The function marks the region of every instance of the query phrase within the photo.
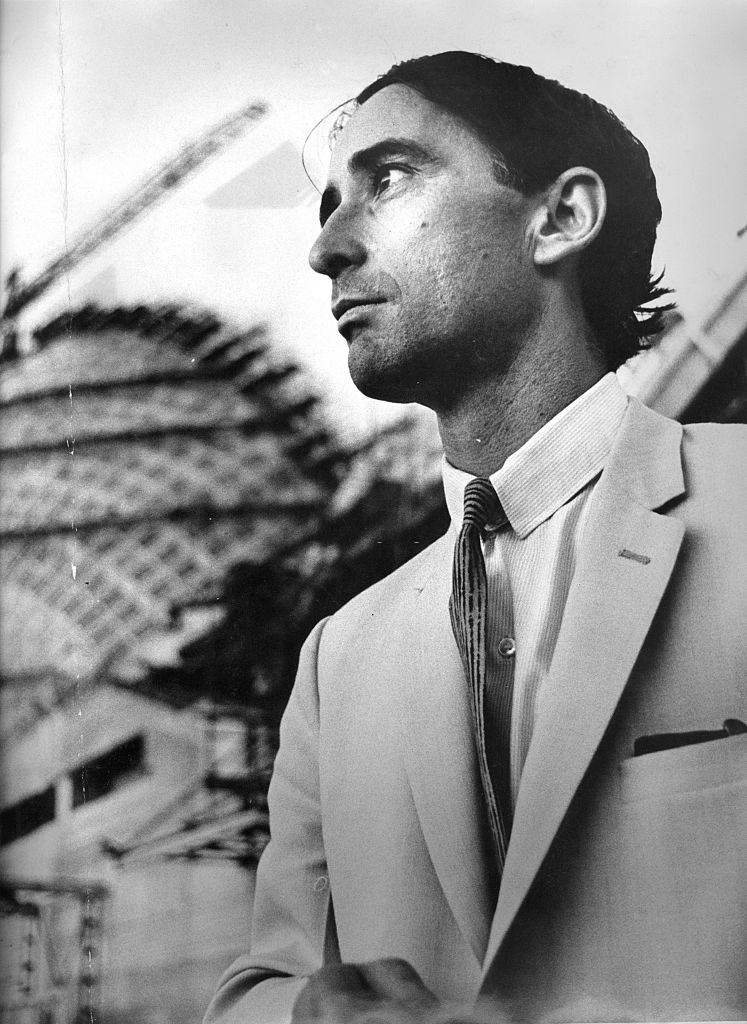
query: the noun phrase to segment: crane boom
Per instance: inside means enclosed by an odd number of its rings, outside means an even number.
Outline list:
[[[40,273],[27,283],[18,283],[16,274],[11,275],[8,299],[2,314],[4,320],[11,319],[61,277],[126,227],[245,130],[263,118],[269,109],[263,102],[255,101],[228,116],[185,145],[158,169],[149,175],[124,199],[118,203],[92,226],[84,230],[63,253],[52,260]]]

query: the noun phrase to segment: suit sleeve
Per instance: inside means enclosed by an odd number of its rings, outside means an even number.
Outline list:
[[[217,992],[207,1011],[204,1024],[285,1024],[290,1020],[293,1004],[308,976],[330,959],[337,957],[321,822],[318,757],[319,709],[317,682],[317,654],[324,621],[313,630],[302,649],[296,681],[280,727],[280,745],[268,794],[271,838],[258,866],[249,954],[239,958],[221,978]]]

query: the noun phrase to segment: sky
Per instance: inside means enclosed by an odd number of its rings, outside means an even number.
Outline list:
[[[328,284],[311,273],[305,260],[317,228],[314,194],[299,171],[298,153],[310,128],[324,114],[401,58],[447,49],[470,49],[522,64],[586,92],[613,108],[649,149],[664,210],[655,259],[688,316],[697,316],[734,269],[747,262],[747,238],[736,235],[747,222],[747,143],[743,126],[747,86],[747,5],[740,0],[370,0],[363,6],[337,0],[57,0],[4,0],[0,6],[2,191],[0,255],[4,274],[14,265],[30,276],[183,143],[253,98],[267,102],[272,112],[259,127],[89,264],[87,277],[104,280],[114,267],[117,296],[128,302],[173,298],[209,306],[239,322],[267,321],[278,340],[300,355],[356,414],[376,418],[375,406],[357,400],[346,377],[344,347],[329,313]]]

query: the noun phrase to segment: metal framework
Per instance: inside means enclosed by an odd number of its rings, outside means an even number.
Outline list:
[[[228,333],[214,318],[159,310],[119,309],[106,314],[88,309],[39,332],[41,350],[6,366],[0,374],[0,474],[0,570],[3,582],[0,610],[2,675],[9,678],[46,679],[52,666],[77,685],[143,641],[169,631],[174,609],[218,590],[228,566],[241,559],[263,558],[304,534],[325,509],[328,491],[309,477],[291,447],[299,438],[321,429],[311,395],[289,367],[274,363],[261,330]]]

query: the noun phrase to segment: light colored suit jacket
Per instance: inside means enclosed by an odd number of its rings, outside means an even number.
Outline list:
[[[747,739],[744,735],[632,757],[636,736],[719,728],[727,717],[745,719],[745,469],[743,428],[713,425],[684,428],[631,401],[605,472],[596,485],[551,669],[540,693],[532,741],[524,768],[497,908],[489,902],[487,845],[467,690],[448,615],[453,532],[314,629],[302,654],[297,682],[284,719],[270,798],[272,838],[258,869],[251,954],[238,960],[224,977],[206,1020],[226,1024],[285,1022],[304,979],[330,957],[355,962],[383,956],[405,958],[440,997],[468,1001],[489,996],[496,1021],[732,1019],[745,1018],[745,868]]]

